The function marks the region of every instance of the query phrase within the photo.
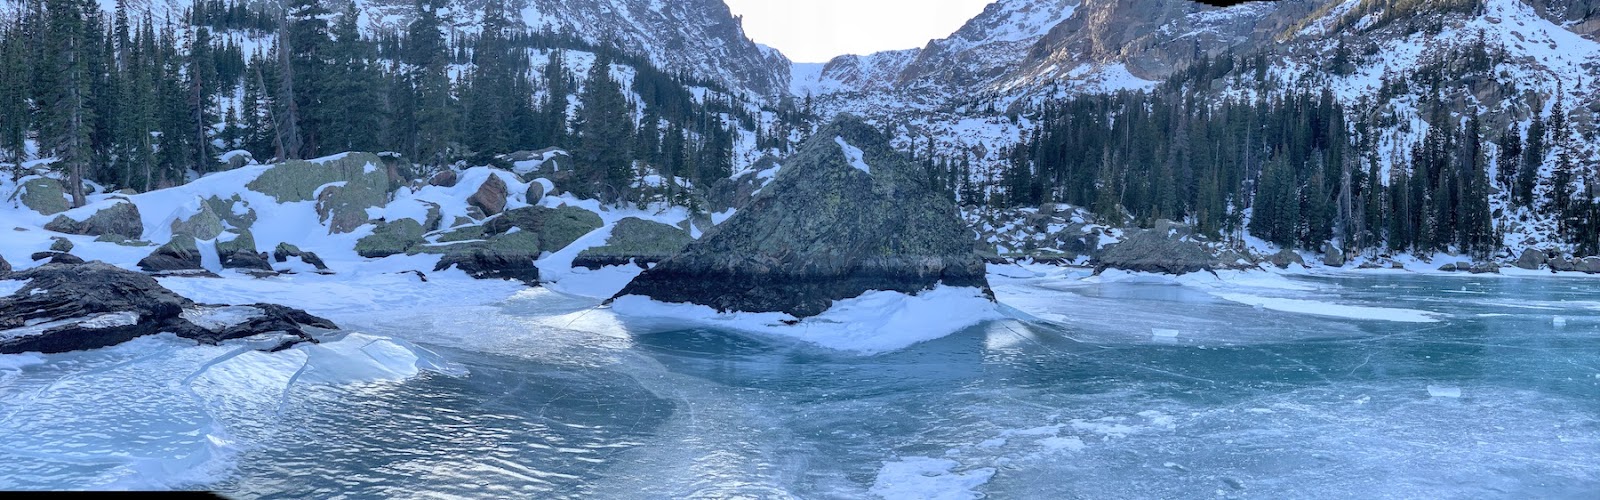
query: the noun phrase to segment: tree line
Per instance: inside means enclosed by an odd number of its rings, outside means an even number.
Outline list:
[[[83,204],[82,180],[141,191],[170,187],[227,167],[222,154],[241,150],[262,161],[310,158],[346,151],[396,152],[417,165],[434,168],[455,163],[494,164],[500,154],[553,147],[568,149],[575,159],[573,190],[613,201],[684,198],[657,194],[710,185],[732,173],[739,131],[755,131],[763,144],[787,147],[787,129],[765,129],[746,98],[708,81],[664,72],[608,43],[592,44],[571,35],[528,31],[503,0],[484,2],[479,33],[453,31],[444,0],[418,0],[409,23],[398,31],[362,30],[353,0],[331,11],[319,0],[290,0],[280,3],[205,0],[171,18],[135,17],[125,0],[108,17],[95,0],[27,0],[13,19],[0,20],[0,161],[16,165],[48,157],[69,181],[76,204]],[[576,58],[594,57],[589,72],[575,72]],[[653,187],[640,182],[651,174],[667,180]],[[695,97],[692,87],[705,88],[704,98]]]

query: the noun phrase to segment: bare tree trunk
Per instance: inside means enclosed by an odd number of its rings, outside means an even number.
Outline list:
[[[279,136],[281,152],[280,159],[300,159],[301,151],[301,141],[298,128],[298,108],[296,103],[294,87],[294,75],[291,54],[292,46],[289,40],[288,7],[285,3],[282,7],[278,37],[279,45],[279,58],[281,73],[281,98],[286,102],[286,117]]]
[[[70,95],[69,139],[67,143],[67,158],[69,169],[69,191],[73,199],[73,207],[81,207],[86,204],[85,195],[83,191],[83,146],[80,141],[83,124],[83,99],[80,79],[82,75],[78,72],[79,41],[76,37],[69,42],[67,57],[70,78],[68,82]]]

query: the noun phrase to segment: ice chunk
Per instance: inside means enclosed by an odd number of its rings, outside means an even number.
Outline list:
[[[961,472],[954,472],[960,464],[953,460],[924,457],[907,457],[898,461],[886,463],[880,470],[870,491],[873,495],[887,499],[913,498],[931,500],[961,500],[981,498],[981,494],[972,490],[987,483],[997,470],[990,468],[982,468]]]
[[[1434,323],[1439,321],[1437,313],[1410,309],[1369,307],[1346,305],[1317,301],[1258,296],[1234,293],[1214,293],[1213,295],[1226,300],[1252,306],[1258,308],[1293,313],[1365,320],[1377,320],[1414,323]]]
[[[1565,317],[1559,316],[1555,316],[1552,320],[1552,325],[1558,328],[1563,328],[1567,325],[1568,321]]]
[[[1158,340],[1175,340],[1180,334],[1180,330],[1166,329],[1152,329],[1152,336]]]
[[[1037,441],[1038,444],[1052,451],[1081,451],[1087,447],[1082,439],[1076,436],[1068,436],[1064,437],[1054,437],[1042,439]]]
[[[1452,398],[1460,398],[1462,394],[1462,390],[1458,387],[1429,385],[1427,389],[1431,397]]]

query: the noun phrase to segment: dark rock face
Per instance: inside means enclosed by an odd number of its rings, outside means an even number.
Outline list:
[[[265,333],[282,332],[304,340],[312,340],[305,328],[337,329],[332,322],[295,309],[269,304],[246,306],[216,306],[197,304],[162,287],[151,277],[99,262],[75,265],[51,264],[10,275],[11,279],[28,280],[28,284],[14,295],[0,299],[0,354],[27,352],[55,353],[100,348],[114,345],[142,336],[165,332],[210,344]]]
[[[1299,264],[1304,266],[1304,259],[1297,253],[1291,250],[1285,249],[1267,258],[1268,262],[1281,269],[1286,269],[1292,264]]]
[[[193,236],[179,235],[174,235],[172,239],[138,262],[139,268],[145,272],[161,274],[174,273],[189,273],[203,271],[202,257]]]
[[[45,226],[46,230],[69,234],[98,236],[107,235],[116,235],[128,239],[139,239],[143,234],[144,228],[138,208],[131,202],[123,200],[97,212],[84,221],[78,221],[64,215],[57,217]]]
[[[1126,235],[1124,240],[1110,247],[1099,257],[1097,269],[1112,268],[1138,272],[1181,274],[1212,270],[1217,259],[1198,243],[1186,239],[1169,228],[1159,226],[1153,229],[1136,231]]]
[[[48,251],[46,252],[38,252],[31,255],[31,260],[36,261],[49,260],[49,263],[62,264],[82,264],[84,261],[80,258],[69,253],[61,252]]]
[[[574,267],[593,269],[632,263],[642,266],[660,262],[681,252],[693,240],[684,230],[664,224],[631,217],[620,220],[613,228],[611,235],[604,246],[587,249],[579,254],[573,263]]]
[[[679,254],[644,272],[617,296],[644,295],[663,302],[705,304],[721,311],[782,312],[798,317],[818,316],[836,301],[855,297],[872,290],[918,293],[940,284],[988,289],[984,261],[974,250],[973,234],[959,218],[954,203],[930,189],[921,170],[891,149],[877,130],[852,117],[842,117],[807,140],[772,182],[744,209]]]
[[[223,268],[228,269],[234,269],[264,271],[272,271],[268,255],[264,252],[258,252],[252,232],[242,229],[232,241],[220,241],[215,245]]]
[[[2,257],[0,257],[0,276],[4,276],[12,271],[12,266]]]
[[[71,241],[61,237],[52,237],[52,243],[49,251],[66,253],[70,252],[76,247]]]
[[[319,272],[329,270],[323,260],[313,252],[304,251],[294,245],[286,243],[281,243],[274,249],[273,258],[276,262],[282,263],[287,262],[289,258],[293,257],[301,259],[301,261],[316,268]]]

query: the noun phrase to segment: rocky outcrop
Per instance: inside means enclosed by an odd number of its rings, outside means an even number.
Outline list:
[[[276,305],[222,306],[199,304],[165,289],[151,277],[99,262],[75,265],[51,264],[10,275],[12,279],[28,281],[16,294],[0,299],[0,354],[28,352],[56,353],[109,347],[138,337],[166,332],[208,344],[280,331],[298,340],[312,340],[311,329],[338,329],[334,323],[299,310]]]
[[[1549,259],[1549,255],[1543,250],[1530,249],[1524,251],[1517,261],[1514,263],[1515,267],[1526,270],[1537,270],[1542,268]]]
[[[271,196],[279,203],[306,201],[316,201],[316,209],[321,221],[328,225],[330,234],[350,233],[368,222],[367,208],[383,206],[387,201],[391,183],[383,162],[377,155],[366,153],[350,153],[341,156],[311,161],[290,161],[271,167],[247,185],[248,189]]]
[[[1600,257],[1573,258],[1561,257],[1548,259],[1547,264],[1552,271],[1561,272],[1580,272],[1588,274],[1600,274]]]
[[[533,286],[539,282],[539,272],[534,263],[543,252],[555,252],[570,245],[579,238],[603,226],[603,221],[598,215],[583,209],[567,206],[553,209],[541,206],[532,206],[506,212],[483,225],[460,228],[439,238],[442,243],[437,245],[424,245],[419,250],[425,253],[438,253],[443,255],[434,270],[440,271],[455,267],[478,279],[502,279],[517,280]]]
[[[975,252],[972,232],[962,223],[952,202],[929,187],[922,170],[894,151],[876,129],[848,115],[819,130],[786,162],[785,169],[744,209],[680,253],[642,274],[617,296],[639,295],[665,302],[702,304],[721,311],[782,312],[798,317],[816,316],[828,310],[835,301],[856,297],[872,289],[916,294],[939,285],[988,288],[984,260]]]
[[[507,201],[508,185],[496,175],[491,175],[467,201],[469,205],[479,208],[486,215],[496,215],[504,212]]]
[[[201,240],[211,240],[217,238],[224,230],[222,219],[213,208],[211,203],[202,202],[198,212],[184,220],[174,219],[170,227],[172,235],[186,235]]]
[[[1440,266],[1439,270],[1443,272],[1467,272],[1473,274],[1500,274],[1500,265],[1492,263],[1451,263]]]
[[[371,235],[364,237],[357,242],[355,249],[360,256],[367,258],[380,258],[407,253],[414,246],[423,241],[424,230],[421,223],[409,218],[403,218],[397,220],[380,223]]]
[[[84,262],[81,258],[69,253],[61,252],[48,251],[34,253],[29,257],[35,262],[48,260],[48,263],[57,264],[80,264]]]
[[[594,269],[610,266],[633,264],[643,267],[663,261],[679,253],[693,240],[683,229],[664,224],[630,217],[621,220],[614,226],[605,245],[584,250],[573,262],[573,266]]]
[[[66,253],[71,252],[76,246],[68,239],[61,237],[51,237],[52,243],[49,251]]]
[[[1330,267],[1342,267],[1346,265],[1347,261],[1344,250],[1336,246],[1332,242],[1324,243],[1323,252],[1323,264]]]
[[[1268,257],[1266,261],[1281,269],[1287,269],[1293,264],[1305,265],[1304,258],[1296,252],[1288,249],[1284,249]]]
[[[11,264],[4,259],[3,256],[0,256],[0,276],[4,276],[8,274],[13,270]]]
[[[1181,274],[1214,270],[1217,259],[1205,247],[1193,240],[1186,229],[1166,221],[1151,229],[1126,231],[1123,240],[1107,248],[1097,260],[1097,270],[1112,268],[1138,272]]]
[[[148,256],[138,262],[138,267],[145,272],[163,275],[172,274],[191,274],[204,273],[202,257],[194,237],[186,235],[174,235],[170,241],[158,248]]]
[[[120,200],[92,214],[85,220],[80,221],[66,215],[60,215],[45,226],[46,230],[69,234],[98,236],[107,235],[119,236],[125,239],[139,239],[143,234],[144,228],[140,213],[136,205],[130,201]]]
[[[274,249],[273,258],[276,262],[285,263],[291,258],[298,258],[304,263],[312,266],[320,272],[324,272],[329,270],[324,261],[316,254],[312,252],[302,250],[296,246],[288,243],[281,243]]]
[[[273,271],[267,253],[258,251],[253,234],[247,230],[238,230],[233,239],[226,241],[219,240],[216,244],[216,248],[222,267],[226,269],[237,269],[249,271],[262,271],[269,272]]]

